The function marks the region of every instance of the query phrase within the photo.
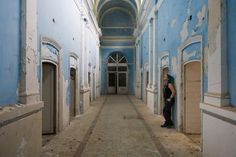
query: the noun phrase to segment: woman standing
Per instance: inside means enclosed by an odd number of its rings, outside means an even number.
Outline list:
[[[171,111],[173,106],[175,102],[175,99],[176,91],[174,87],[174,78],[167,74],[164,74],[164,81],[163,79],[164,83],[163,91],[164,103],[165,103],[164,105],[163,114],[165,119],[165,123],[162,125],[160,126],[163,127],[172,128],[174,124],[171,118]]]

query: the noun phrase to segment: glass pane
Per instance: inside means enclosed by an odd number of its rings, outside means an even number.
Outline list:
[[[126,87],[126,73],[119,73],[119,87]]]
[[[118,67],[118,71],[127,71],[127,67],[125,66],[120,66],[122,67]]]
[[[123,57],[121,61],[118,63],[127,63],[127,61],[125,57]]]
[[[119,55],[118,56],[118,61],[120,61],[123,56]]]
[[[117,61],[116,54],[112,54],[111,57],[116,61]]]
[[[110,57],[109,56],[108,63],[117,63]]]
[[[116,67],[108,67],[108,71],[116,71]]]
[[[115,87],[116,85],[116,77],[115,73],[109,73],[109,87]]]

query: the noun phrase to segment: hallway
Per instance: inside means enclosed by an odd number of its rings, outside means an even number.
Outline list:
[[[236,61],[236,0],[78,0],[0,0],[0,153],[0,157],[170,157],[235,157],[236,151]]]
[[[57,135],[43,147],[42,157],[58,156],[59,157],[68,157],[72,156],[81,157],[151,157],[186,156],[200,156],[200,148],[183,134],[177,132],[173,129],[164,129],[159,126],[163,121],[161,116],[152,115],[145,105],[139,100],[132,96],[122,95],[110,95],[100,98],[94,102],[92,106],[88,111],[88,113],[80,117],[76,117],[75,119],[67,129],[61,133]],[[176,139],[176,143],[170,142]]]

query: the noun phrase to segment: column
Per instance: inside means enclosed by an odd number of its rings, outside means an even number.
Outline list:
[[[148,88],[151,88],[152,87],[152,83],[153,77],[152,79],[153,73],[152,75],[153,71],[152,69],[153,67],[153,20],[152,18],[149,22],[149,81]]]
[[[136,44],[136,78],[137,84],[139,82],[140,78],[139,79],[140,65],[140,41],[138,40]]]
[[[157,59],[158,61],[157,57],[156,46],[157,37],[156,30],[157,32],[157,27],[156,23],[157,21],[157,17],[155,14],[155,17],[153,19],[153,58],[152,56],[153,60],[153,89],[156,89],[157,87]]]
[[[227,34],[226,29],[227,31],[226,24],[226,1],[222,0],[209,0],[209,21],[208,30],[209,42],[208,65],[208,91],[205,95],[204,99],[205,103],[214,105],[219,107],[224,106],[229,104],[228,88],[227,81]]]
[[[86,21],[85,28],[84,36],[85,34],[84,38],[85,42],[84,40],[85,43],[84,48],[84,75],[85,79],[84,77],[85,81],[84,79],[85,83],[84,81],[85,88],[89,88],[88,81],[88,67],[89,69],[88,62],[88,53],[89,55],[88,48],[88,43],[89,45],[88,40],[88,36],[87,38],[88,34],[88,24]]]
[[[37,56],[37,1],[35,0],[22,0],[21,17],[21,62],[20,79],[19,98],[19,102],[23,104],[34,104],[40,101],[39,86],[37,74],[38,74]]]
[[[83,18],[82,19],[82,24],[81,29],[82,35],[82,39],[81,43],[82,41],[81,48],[81,75],[82,73],[81,80],[82,78],[81,83],[81,89],[84,89],[85,83],[85,74],[84,76],[85,72],[85,58],[84,60],[85,56],[85,22]]]

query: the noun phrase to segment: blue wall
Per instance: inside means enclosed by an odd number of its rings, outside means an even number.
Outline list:
[[[198,35],[203,35],[203,47],[206,47],[208,43],[208,25],[207,21],[208,0],[200,0],[196,1],[192,0],[187,0],[189,1],[183,0],[177,1],[165,0],[160,9],[158,16],[157,29],[158,27],[158,36],[157,51],[160,57],[160,53],[164,51],[169,51],[170,55],[170,72],[175,78],[177,73],[173,71],[175,65],[171,62],[173,57],[177,57],[177,51],[179,46],[185,41],[193,36]],[[199,25],[198,20],[198,13],[205,9],[205,15],[201,19],[202,23],[203,24]],[[203,80],[204,84],[204,92],[208,91],[207,90],[207,75],[205,75]],[[187,32],[188,32],[186,36],[181,36],[181,32],[184,32],[184,27],[187,28]],[[174,12],[170,12],[169,10],[174,10]],[[198,51],[199,47],[195,50]],[[194,51],[194,49],[191,50]]]
[[[176,1],[170,0],[165,0],[161,6],[157,14],[157,18],[156,23],[157,27],[156,34],[157,38],[156,45],[156,49],[157,57],[161,58],[163,52],[168,51],[170,58],[170,65],[169,69],[172,76],[176,79],[178,71],[176,71],[176,66],[179,65],[178,60],[178,49],[185,41],[194,36],[199,35],[203,35],[203,48],[207,47],[208,43],[208,25],[207,20],[208,0],[197,0],[199,1],[191,0],[180,0]],[[144,70],[145,63],[149,62],[148,61],[148,51],[149,43],[148,39],[149,33],[148,31],[150,26],[146,26],[144,32],[140,35],[141,41],[141,53],[142,51],[141,58],[142,67]],[[190,57],[185,57],[184,60],[186,62],[192,60],[201,60],[201,47],[199,43],[197,44],[193,44],[189,46],[185,49],[185,54],[195,54]],[[204,92],[207,92],[207,71],[206,66],[204,67],[203,86]],[[173,113],[176,118],[176,106],[175,104],[174,113]],[[201,18],[197,18],[201,16],[200,12],[205,12]],[[158,77],[158,73],[156,77]]]
[[[44,36],[50,38],[54,40],[61,46],[63,50],[62,54],[63,58],[63,75],[65,80],[70,81],[69,58],[69,54],[72,52],[77,53],[78,56],[80,56],[80,47],[81,35],[80,31],[81,25],[81,17],[79,12],[73,0],[59,0],[61,1],[53,0],[39,0],[38,3],[38,51],[40,57],[41,41],[41,37]],[[66,93],[66,104],[69,105],[69,86],[65,89]],[[41,75],[40,77],[41,71],[39,64],[39,80],[41,83]],[[39,63],[41,62],[39,57]]]
[[[228,70],[229,91],[232,105],[236,106],[236,91],[235,93],[236,85],[236,81],[235,83],[236,77],[236,61],[235,63],[236,57],[236,28],[235,30],[236,26],[236,1],[234,0],[227,0],[227,11],[228,23],[227,21],[228,27],[227,26],[228,32],[228,42],[227,40],[228,46],[228,60],[229,72]]]
[[[0,3],[0,58],[0,106],[3,106],[17,103],[18,99],[18,88],[19,78],[20,56],[20,1],[10,0],[1,0]]]

